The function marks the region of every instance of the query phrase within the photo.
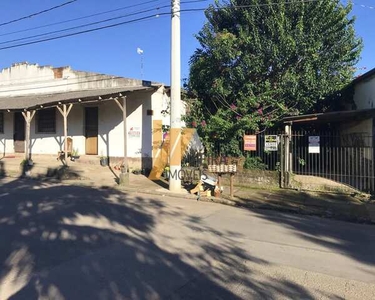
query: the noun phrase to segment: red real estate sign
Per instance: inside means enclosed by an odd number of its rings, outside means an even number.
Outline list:
[[[247,151],[256,151],[256,135],[244,135],[244,150]]]

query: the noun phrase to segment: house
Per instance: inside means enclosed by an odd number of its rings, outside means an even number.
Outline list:
[[[375,68],[358,77],[351,83],[350,87],[348,87],[352,89],[352,109],[357,111],[370,112],[375,112]],[[375,132],[374,131],[375,122],[374,121],[374,116],[372,113],[370,117],[363,117],[361,121],[356,123],[357,124],[345,125],[343,126],[343,130],[350,132],[354,132],[365,135],[370,136],[374,136]],[[372,143],[373,146],[373,140]]]
[[[114,161],[124,159],[124,145],[126,145],[126,157],[131,168],[151,168],[153,164],[152,158],[159,147],[158,143],[162,140],[162,125],[169,125],[169,116],[162,112],[168,109],[169,101],[169,88],[163,84],[89,72],[76,71],[68,67],[40,66],[36,64],[18,63],[0,71],[0,155],[4,156],[16,153],[25,153],[25,158],[36,154],[55,155],[67,147],[65,142],[69,136],[72,140],[73,147],[81,155],[102,156],[108,156]]]
[[[306,115],[292,116],[283,119],[286,135],[284,168],[288,172],[292,172],[297,175],[323,177],[348,185],[365,192],[375,194],[375,74],[375,68],[354,79],[344,90],[340,91],[338,99],[341,109],[324,113],[315,113]],[[309,181],[317,180],[309,178]]]
[[[288,124],[294,124],[294,126],[301,124],[306,124],[311,125],[315,128],[323,129],[327,130],[327,124],[330,124],[330,129],[340,133],[341,138],[348,143],[359,143],[363,146],[372,147],[375,143],[375,120],[375,68],[356,78],[340,93],[341,97],[339,98],[341,110],[337,110],[324,113],[317,113],[306,115],[293,116],[284,118],[284,122]]]

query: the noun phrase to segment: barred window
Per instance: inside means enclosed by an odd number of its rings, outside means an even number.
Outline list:
[[[0,133],[4,133],[4,113],[2,112],[0,112]]]
[[[48,108],[50,109],[45,109],[37,111],[37,133],[56,133],[56,112],[55,108]]]

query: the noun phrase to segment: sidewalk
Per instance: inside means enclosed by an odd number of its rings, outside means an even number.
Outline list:
[[[328,193],[319,193],[280,189],[267,190],[259,189],[253,189],[241,187],[235,187],[235,196],[232,200],[229,195],[229,190],[227,186],[221,198],[212,197],[208,198],[203,197],[199,200],[234,206],[255,209],[267,209],[308,215],[312,215],[352,222],[371,223],[375,224],[375,202],[358,196]],[[130,174],[130,187],[117,186],[116,188],[127,192],[165,196],[180,197],[180,198],[197,200],[197,196],[190,194],[186,189],[179,193],[173,193],[168,190],[168,182],[161,180],[157,182],[152,181],[141,175]]]
[[[210,198],[201,197],[199,200],[252,209],[268,209],[286,212],[318,216],[352,222],[371,223],[375,223],[375,201],[371,201],[356,195],[351,195],[328,193],[306,192],[293,190],[279,189],[266,190],[262,189],[255,189],[240,187],[235,187],[235,197],[231,199],[229,195],[229,187],[224,187],[224,192],[221,198],[210,197]],[[197,195],[190,194],[188,190],[183,189],[180,193],[173,193],[168,190],[168,182],[163,180],[153,181],[142,175],[138,175],[130,174],[130,186],[119,186],[113,183],[113,187],[122,191],[136,193],[163,196],[169,196],[182,198],[186,199],[197,200]]]
[[[235,187],[234,196],[233,200],[229,196],[229,187],[225,185],[223,194],[221,198],[206,198],[202,197],[200,201],[207,201],[252,209],[270,209],[279,211],[310,215],[316,215],[321,217],[330,218],[354,222],[375,223],[375,202],[358,196],[328,193],[318,193],[279,189],[271,189],[267,190],[259,189],[253,189],[242,187]],[[197,195],[190,194],[188,190],[183,190],[179,193],[173,193],[168,190],[168,182],[163,180],[152,181],[143,175],[130,174],[130,186],[120,186],[116,183],[120,172],[108,167],[102,167],[98,164],[88,163],[81,163],[72,163],[68,170],[67,174],[63,173],[62,182],[66,184],[91,186],[99,188],[114,188],[126,192],[163,196],[169,196],[182,198],[186,199],[197,200]],[[47,174],[58,169],[62,165],[55,158],[47,156],[40,156],[35,159],[36,163],[32,171],[32,178],[40,180],[56,180],[54,176],[48,178]],[[20,168],[19,164],[22,158],[9,158],[0,161],[2,168],[7,176],[14,177],[20,177]]]

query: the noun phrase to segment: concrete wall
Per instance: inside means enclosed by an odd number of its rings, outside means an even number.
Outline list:
[[[373,76],[357,84],[356,84],[355,88],[354,97],[354,101],[358,110],[363,109],[368,109],[375,108],[375,76]]]
[[[38,64],[18,63],[9,68],[3,69],[0,73],[0,97],[28,95],[35,94],[45,94],[94,89],[129,86],[142,86],[142,81],[138,80],[90,72],[76,71],[68,67],[55,68],[51,66],[39,66]]]
[[[274,188],[280,188],[280,178],[279,172],[274,171],[252,170],[242,170],[235,174],[234,179],[234,185],[237,186],[256,187],[269,189]],[[230,175],[223,175],[223,184],[228,186],[230,182]]]
[[[340,125],[340,129],[343,135],[344,134],[351,134],[355,133],[368,136],[372,136],[372,118],[371,118],[363,120],[351,122],[341,123]]]
[[[343,123],[341,125],[341,142],[344,147],[351,147],[355,145],[360,147],[373,147],[373,119],[369,118],[362,121]],[[362,155],[364,159],[372,160],[373,153],[370,150],[370,148],[364,151],[361,155]]]

